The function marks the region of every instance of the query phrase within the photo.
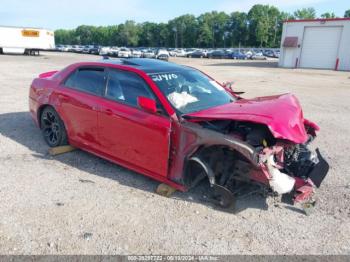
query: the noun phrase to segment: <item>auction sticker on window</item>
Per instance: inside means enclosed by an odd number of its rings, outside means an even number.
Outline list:
[[[165,74],[161,74],[151,75],[153,81],[155,82],[168,81],[173,79],[177,79],[178,77],[178,75],[173,73],[163,73]]]

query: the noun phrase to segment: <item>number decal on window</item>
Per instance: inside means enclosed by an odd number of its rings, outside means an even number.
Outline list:
[[[159,74],[155,75],[152,75],[152,80],[155,82],[160,82],[165,80],[168,81],[173,79],[177,79],[178,77],[178,75],[174,74]]]

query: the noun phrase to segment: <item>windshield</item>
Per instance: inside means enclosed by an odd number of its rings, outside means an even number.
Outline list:
[[[175,109],[182,114],[186,114],[233,102],[236,99],[231,95],[221,86],[200,72],[193,70],[183,70],[183,71],[163,73],[158,73],[150,74],[150,76],[170,102]]]

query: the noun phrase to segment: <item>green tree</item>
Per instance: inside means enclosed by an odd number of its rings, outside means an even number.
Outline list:
[[[344,18],[350,18],[350,9],[348,10],[346,10],[344,14]]]
[[[233,46],[246,45],[248,40],[248,25],[249,21],[246,13],[242,12],[232,12],[230,16],[227,27],[229,34],[229,39],[231,46]]]
[[[336,18],[336,16],[334,12],[327,12],[323,14],[321,14],[321,18],[329,19],[332,18]]]
[[[60,29],[55,31],[55,42],[61,44],[70,44],[74,43],[75,37],[74,30],[70,30]]]
[[[230,16],[228,15],[224,12],[212,12],[212,15],[214,20],[213,24],[214,42],[214,47],[225,47],[227,42],[228,42],[229,38],[230,31],[229,30],[230,20]]]
[[[211,13],[206,13],[201,15],[197,18],[198,22],[198,33],[197,46],[202,47],[214,47],[214,33],[213,29],[214,21],[213,17]]]
[[[196,38],[198,30],[197,20],[195,16],[187,14],[173,19],[168,22],[168,31],[170,32],[172,46],[183,47],[190,47],[195,45],[196,43]]]
[[[257,46],[264,47],[274,45],[276,45],[272,42],[276,42],[278,26],[278,20],[280,13],[278,9],[272,6],[266,5],[262,5],[258,4],[253,6],[248,13],[249,25],[249,44],[253,46]]]
[[[118,31],[119,41],[118,40],[119,45],[126,46],[136,46],[138,45],[139,37],[139,27],[134,21],[128,20],[123,24],[119,25]]]
[[[157,46],[161,47],[170,46],[171,46],[170,39],[170,32],[168,31],[168,27],[166,23],[159,23],[157,27]]]
[[[199,15],[198,17],[188,14],[177,17],[165,23],[161,23],[145,22],[139,25],[133,21],[127,21],[123,24],[107,26],[94,26],[82,25],[72,30],[59,29],[55,31],[56,44],[96,44],[114,46],[134,46],[157,47],[168,47],[172,46],[181,47],[195,47],[216,48],[234,46],[240,46],[279,47],[283,26],[283,21],[291,19],[307,19],[316,17],[315,9],[311,8],[306,8],[295,11],[293,15],[285,12],[280,12],[277,8],[273,6],[257,4],[252,7],[248,13],[242,12],[234,12],[228,15],[224,12],[209,12]],[[333,12],[327,12],[320,16],[326,18],[332,18],[336,16]],[[345,17],[350,17],[350,10],[345,12]]]
[[[294,15],[296,19],[312,19],[316,18],[316,12],[314,8],[310,7],[311,8],[303,8],[298,10],[294,12]]]
[[[92,44],[94,41],[93,36],[93,32],[95,29],[95,27],[93,26],[82,25],[78,27],[77,27],[75,31],[75,36],[76,34],[78,40],[78,44],[84,44],[82,45]]]
[[[197,46],[200,47],[210,47],[212,44],[213,34],[212,36],[212,31],[208,23],[204,23],[204,22],[199,25],[198,33]]]
[[[158,33],[159,25],[155,23],[146,22],[140,25],[139,40],[139,45],[142,46],[157,46],[158,42]]]

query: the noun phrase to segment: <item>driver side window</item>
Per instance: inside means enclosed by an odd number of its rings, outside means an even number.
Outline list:
[[[150,91],[148,86],[143,79],[140,78],[136,73],[119,70],[111,69],[109,72],[108,80],[105,95],[106,98],[120,102],[130,105],[134,107],[138,107],[137,98],[141,96],[144,97],[150,98],[155,100],[155,97],[151,91]]]

